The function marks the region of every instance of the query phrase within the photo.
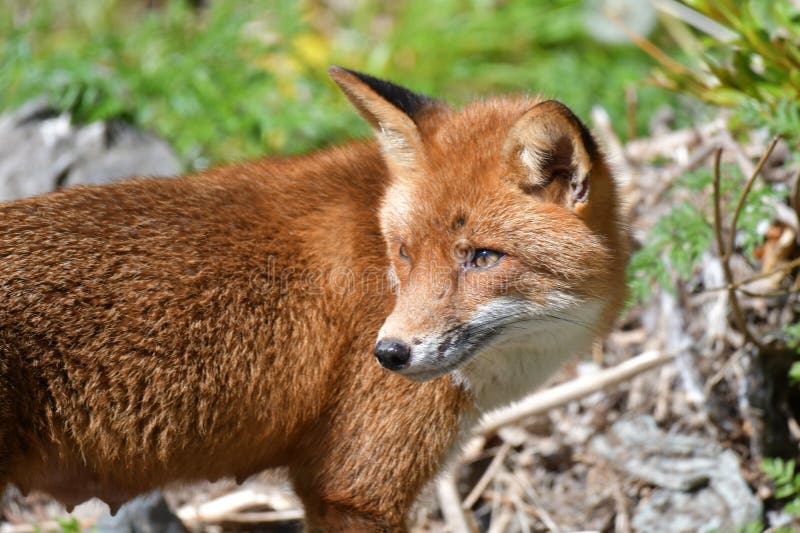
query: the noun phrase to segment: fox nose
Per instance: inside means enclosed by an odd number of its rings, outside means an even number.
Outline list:
[[[385,368],[391,370],[398,370],[408,366],[411,355],[411,348],[404,342],[394,339],[381,339],[376,345],[374,351],[375,356],[380,364]]]

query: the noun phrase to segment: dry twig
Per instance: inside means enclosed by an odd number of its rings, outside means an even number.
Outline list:
[[[294,508],[278,509],[274,511],[253,513],[243,513],[245,509],[265,506],[278,507],[277,502],[267,494],[251,489],[242,489],[196,505],[185,505],[179,509],[176,514],[185,524],[203,524],[227,522],[269,522],[302,519],[304,515],[303,510]]]
[[[772,152],[780,139],[780,136],[775,136],[771,142],[748,179],[737,203],[731,223],[731,231],[729,237],[728,247],[725,253],[727,257],[734,252],[736,227],[747,197],[755,181]],[[719,157],[715,158],[715,179],[718,185],[719,179]],[[718,186],[714,193],[718,196]],[[721,156],[721,151],[716,152]]]
[[[494,434],[501,427],[519,422],[528,417],[542,413],[554,408],[582,398],[609,386],[627,381],[634,376],[673,360],[675,354],[651,351],[643,353],[614,367],[603,370],[592,375],[584,376],[534,394],[522,401],[505,409],[494,412],[484,418],[476,433],[482,435]]]
[[[511,444],[505,441],[497,453],[493,458],[491,462],[478,481],[463,502],[462,506],[465,510],[472,508],[488,485],[492,480],[501,466],[511,448]]]
[[[730,258],[735,245],[736,225],[747,196],[761,168],[777,142],[776,138],[762,157],[753,173],[748,180],[739,198],[731,224],[731,232],[727,248],[723,241],[721,215],[720,168],[722,149],[718,148],[715,152],[714,157],[713,186],[714,220],[714,232],[725,279],[728,290],[729,301],[736,326],[745,336],[746,340],[760,349],[764,346],[749,329],[737,297],[737,292],[733,285],[734,281],[730,265]]]
[[[668,134],[653,138],[638,139],[625,144],[624,152],[629,161],[639,163],[652,160],[661,157],[672,158],[676,150],[681,147],[694,146],[705,141],[726,128],[727,121],[721,118],[693,128],[674,131]]]
[[[797,267],[800,267],[800,258],[796,258],[769,271],[753,275],[738,281],[733,282],[721,287],[713,287],[705,289],[703,292],[708,292],[721,291],[733,289],[737,289],[744,293],[745,289],[741,288],[744,286],[760,279],[770,277],[778,273],[785,273]],[[752,296],[763,297],[764,295],[753,293]]]
[[[477,532],[477,528],[468,514],[462,507],[461,501],[452,471],[449,471],[440,477],[437,483],[437,495],[441,510],[450,529],[455,533],[460,533]]]

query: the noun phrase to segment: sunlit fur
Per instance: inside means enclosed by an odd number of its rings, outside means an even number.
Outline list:
[[[525,382],[508,387],[513,397],[550,372],[564,356],[557,331],[586,338],[606,332],[622,301],[625,249],[613,185],[601,157],[594,161],[589,200],[575,208],[547,201],[565,196],[552,189],[532,191],[520,186],[526,170],[507,165],[501,153],[512,126],[537,100],[500,98],[473,103],[460,112],[434,102],[403,108],[415,114],[413,121],[352,74],[340,69],[331,74],[375,130],[379,142],[358,142],[300,157],[220,167],[198,175],[172,179],[141,179],[104,187],[76,188],[0,206],[0,489],[13,482],[25,492],[39,488],[72,505],[96,495],[115,507],[136,494],[173,482],[233,476],[240,479],[269,467],[287,466],[312,531],[404,531],[407,512],[423,485],[440,469],[481,409],[511,399],[492,390],[523,378],[507,374],[515,363],[525,366]],[[420,383],[382,369],[371,356],[380,329],[411,342],[427,342],[458,324],[486,325],[510,312],[525,319],[495,337],[449,375]],[[452,244],[462,240],[507,254],[489,269],[465,271],[453,264]],[[400,243],[407,247],[410,264],[397,256]],[[387,280],[390,264],[394,270],[394,289]]]
[[[472,391],[481,410],[499,406],[533,390],[568,357],[588,350],[593,339],[607,331],[624,298],[623,270],[626,254],[614,186],[602,157],[592,162],[588,200],[574,206],[564,201],[566,193],[525,187],[536,175],[519,175],[500,151],[513,124],[539,101],[520,98],[474,102],[459,112],[438,112],[439,122],[420,122],[424,147],[411,171],[398,171],[382,202],[380,219],[398,288],[398,302],[379,333],[379,338],[400,339],[413,347],[410,365],[398,372],[414,380],[427,380],[459,368],[460,383]],[[472,247],[502,251],[506,255],[489,269],[471,269],[453,257],[455,243],[467,241]],[[530,162],[530,150],[519,150],[522,166],[538,168],[539,161]],[[411,262],[398,260],[396,248],[402,242]]]

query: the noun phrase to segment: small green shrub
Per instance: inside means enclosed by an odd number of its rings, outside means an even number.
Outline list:
[[[775,485],[775,498],[786,500],[783,511],[790,515],[800,517],[800,473],[796,469],[796,464],[794,460],[784,460],[780,458],[766,459],[762,462],[762,469],[766,475]]]
[[[628,269],[628,276],[632,303],[646,302],[655,286],[673,291],[676,281],[688,281],[694,273],[704,254],[711,250],[714,238],[712,197],[710,192],[713,178],[710,170],[702,169],[687,174],[676,180],[671,192],[673,196],[682,195],[675,202],[675,207],[657,221],[650,231],[643,247],[632,256]],[[784,201],[788,193],[785,187],[757,181],[748,195],[737,224],[736,244],[745,256],[751,257],[754,249],[763,239],[763,226],[775,217],[774,205]],[[732,213],[738,200],[742,178],[737,166],[724,165],[721,171],[723,178],[720,183],[721,209],[723,213]]]
[[[632,299],[636,302],[642,302],[648,299],[655,284],[667,290],[674,290],[674,275],[685,281],[691,276],[703,253],[708,250],[713,236],[713,231],[704,213],[693,205],[685,203],[679,205],[658,221],[651,230],[645,245],[633,255],[628,268]]]
[[[692,40],[684,43],[685,58],[697,57],[698,61],[687,66],[680,66],[672,62],[664,62],[654,79],[659,86],[684,94],[689,94],[704,102],[736,110],[735,121],[746,127],[765,127],[788,138],[795,139],[800,138],[800,8],[788,0],[683,0],[684,4],[721,26],[716,37],[697,32],[686,34]]]

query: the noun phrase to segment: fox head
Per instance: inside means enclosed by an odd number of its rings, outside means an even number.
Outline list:
[[[375,353],[381,365],[414,380],[428,380],[455,371],[491,367],[508,359],[509,353],[523,361],[562,360],[573,352],[588,348],[595,335],[605,333],[624,300],[624,266],[627,254],[620,221],[617,194],[606,163],[592,135],[567,107],[557,101],[523,97],[497,98],[473,102],[458,111],[444,103],[381,80],[338,67],[331,67],[329,74],[375,132],[391,177],[378,213],[390,264],[388,275],[397,295],[395,306],[379,332]]]

